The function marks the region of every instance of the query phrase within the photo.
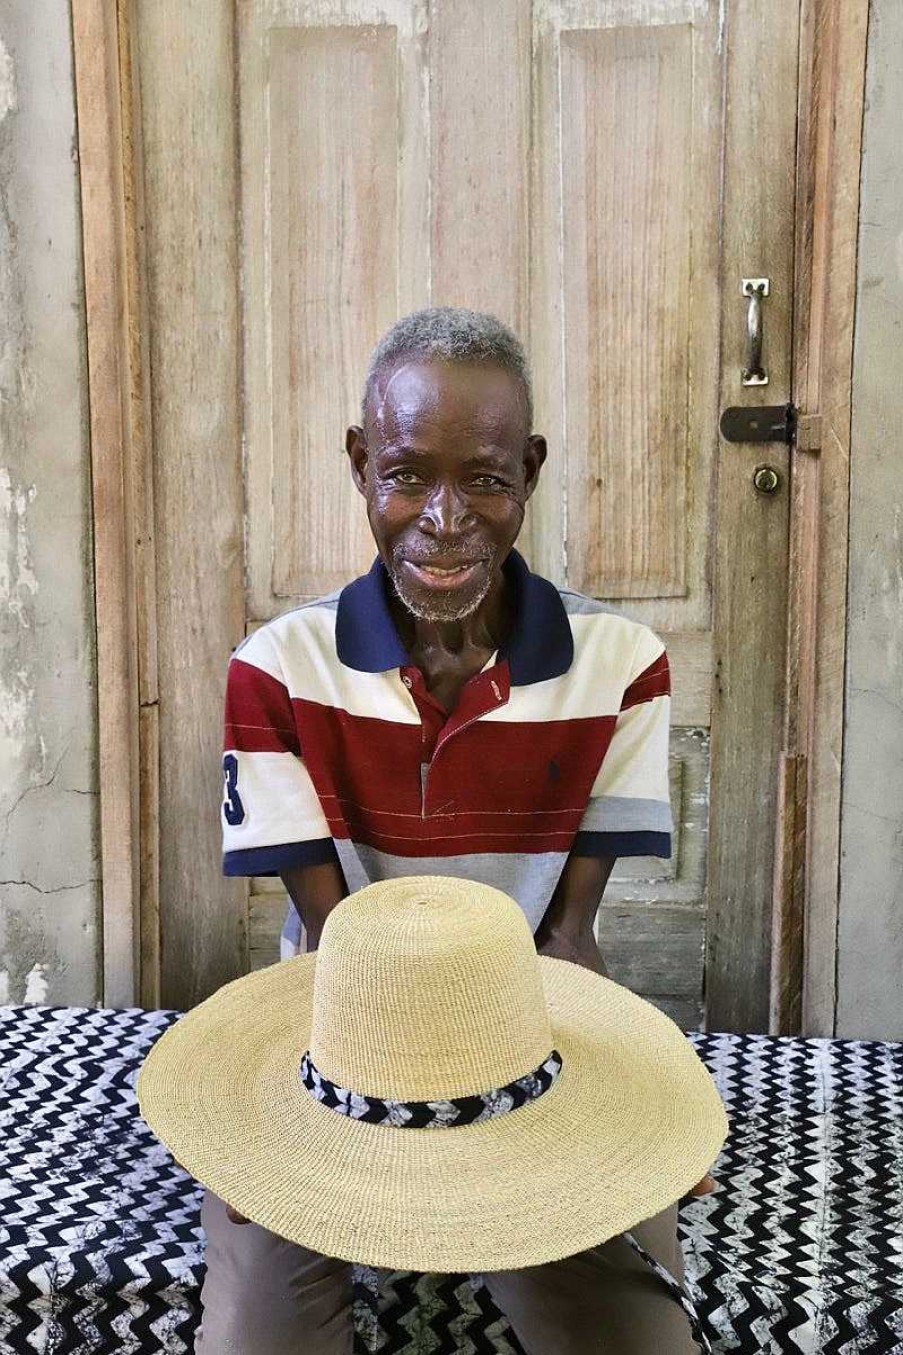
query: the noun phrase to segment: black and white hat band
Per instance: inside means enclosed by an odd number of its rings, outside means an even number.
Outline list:
[[[369,1123],[414,1128],[447,1128],[483,1122],[503,1115],[541,1097],[555,1084],[562,1068],[562,1057],[555,1049],[539,1067],[505,1086],[474,1095],[450,1100],[404,1101],[367,1096],[335,1084],[318,1071],[306,1051],[300,1065],[301,1082],[314,1098],[339,1114]]]

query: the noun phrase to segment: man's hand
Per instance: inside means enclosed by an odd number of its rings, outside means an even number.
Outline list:
[[[594,923],[604,889],[614,864],[614,858],[569,857],[535,936],[539,954],[570,961],[607,977],[607,971],[594,937]]]
[[[574,934],[550,931],[543,937],[537,936],[537,950],[540,955],[561,959],[583,966],[607,978],[607,970],[591,929],[583,932]]]
[[[226,1208],[226,1213],[228,1218],[232,1223],[239,1224],[246,1224],[250,1222],[250,1220],[240,1214],[231,1207],[227,1205]]]
[[[716,1188],[716,1180],[711,1175],[707,1173],[698,1184],[691,1189],[688,1193],[687,1198],[699,1198],[713,1192]]]

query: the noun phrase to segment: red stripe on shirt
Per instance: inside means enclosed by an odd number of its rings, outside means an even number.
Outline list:
[[[293,705],[308,768],[332,833],[400,854],[456,854],[475,851],[562,851],[577,830],[617,721],[614,716],[543,722],[484,722],[461,728],[440,745],[429,766],[424,794],[421,788],[422,727],[352,715],[340,709],[295,698]]]
[[[226,690],[224,749],[245,752],[299,752],[299,743],[291,701],[286,686],[261,669],[234,657],[229,664]]]
[[[621,704],[622,711],[660,696],[670,694],[670,674],[667,656],[664,652],[625,689]]]

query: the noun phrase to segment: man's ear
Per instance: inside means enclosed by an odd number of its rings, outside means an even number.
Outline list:
[[[535,490],[541,469],[545,461],[547,453],[547,446],[545,438],[538,434],[531,434],[528,438],[524,450],[523,459],[525,479],[526,497],[529,498]]]
[[[349,426],[346,434],[345,447],[350,463],[353,482],[358,490],[362,495],[366,495],[366,473],[369,455],[364,430],[359,426]]]

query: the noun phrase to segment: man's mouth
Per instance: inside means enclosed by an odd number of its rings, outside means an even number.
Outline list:
[[[455,561],[440,564],[438,563],[405,559],[403,563],[405,567],[415,578],[431,587],[456,587],[471,579],[486,563],[484,559]]]

